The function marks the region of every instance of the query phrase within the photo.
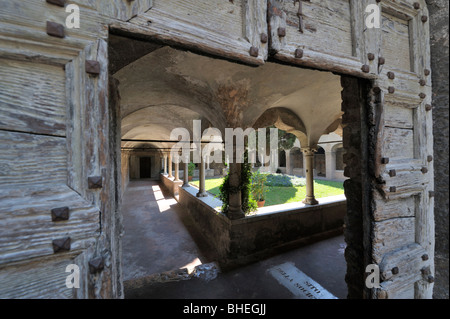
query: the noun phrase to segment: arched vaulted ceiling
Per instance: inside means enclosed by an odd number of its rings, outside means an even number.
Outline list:
[[[321,135],[337,129],[341,115],[341,92],[340,77],[331,73],[288,66],[269,62],[259,67],[253,67],[173,49],[169,47],[162,47],[142,57],[118,71],[114,76],[120,83],[119,87],[121,99],[122,138],[155,139],[168,139],[172,128],[183,127],[191,131],[193,119],[201,119],[203,129],[209,126],[215,127],[223,132],[226,127],[253,127],[260,117],[268,110],[273,108],[284,109],[294,115],[303,126],[292,128],[305,134],[305,143],[315,147]]]

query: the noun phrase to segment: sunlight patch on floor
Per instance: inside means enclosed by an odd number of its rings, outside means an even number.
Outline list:
[[[188,273],[190,274],[194,271],[196,266],[202,265],[202,263],[198,257],[186,265],[182,267],[179,268],[182,269],[187,269]]]
[[[166,199],[163,194],[159,186],[155,185],[153,186],[152,187],[153,193],[155,197],[160,213],[170,210],[171,206],[175,205],[177,203],[176,199],[172,198]]]

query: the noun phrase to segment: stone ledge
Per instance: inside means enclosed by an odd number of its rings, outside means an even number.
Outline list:
[[[191,272],[186,268],[178,269],[161,273],[157,273],[147,276],[135,279],[124,281],[124,288],[127,290],[134,289],[138,289],[149,285],[162,283],[175,282],[187,280],[194,278],[198,278],[207,282],[215,279],[220,272],[220,268],[216,263],[212,262],[213,263],[201,264],[196,266]]]
[[[172,197],[178,196],[178,191],[181,186],[182,186],[183,182],[181,180],[176,182],[174,181],[174,177],[169,178],[169,177],[163,174],[160,174],[160,179],[162,183],[166,188],[169,192]]]

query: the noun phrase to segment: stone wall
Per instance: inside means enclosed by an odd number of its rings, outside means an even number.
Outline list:
[[[341,147],[340,147],[336,149],[336,158],[335,169],[338,170],[342,170],[342,172],[345,168],[345,165],[343,161],[343,155],[345,154],[345,150]]]
[[[160,179],[165,188],[168,190],[170,195],[173,196],[178,196],[179,194],[179,188],[182,186],[183,182],[182,180],[175,182],[173,177],[171,179],[166,176],[162,174],[160,174]]]
[[[130,157],[129,153],[123,152],[121,152],[121,185],[122,195],[125,191],[130,179],[130,173],[129,168],[130,170],[129,161]]]
[[[434,291],[434,298],[449,298],[449,271],[448,267],[449,249],[449,165],[449,57],[449,27],[448,23],[449,15],[449,2],[446,0],[427,0],[430,17],[431,54],[433,96],[434,156],[435,182],[435,223],[436,227],[435,232],[436,244],[435,248],[436,256],[436,279]]]
[[[367,153],[364,149],[364,142],[360,137],[367,133],[363,131],[365,115],[361,113],[365,106],[362,102],[366,94],[361,86],[360,80],[350,77],[342,76],[341,81],[343,89],[342,96],[342,110],[344,113],[342,120],[343,128],[343,146],[346,152],[344,156],[345,169],[344,174],[348,179],[344,183],[345,194],[347,199],[347,214],[345,218],[345,224],[344,233],[347,246],[345,253],[347,265],[346,281],[348,288],[348,299],[360,299],[364,297],[365,261],[367,258],[364,251],[370,251],[364,242],[364,212],[363,191],[364,187],[363,172],[367,169],[362,165],[367,162]]]

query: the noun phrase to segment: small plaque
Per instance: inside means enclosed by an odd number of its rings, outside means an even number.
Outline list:
[[[293,263],[288,262],[269,269],[270,274],[277,280],[279,284],[283,285],[297,297],[300,299],[338,299],[319,284],[297,268],[295,267]]]

